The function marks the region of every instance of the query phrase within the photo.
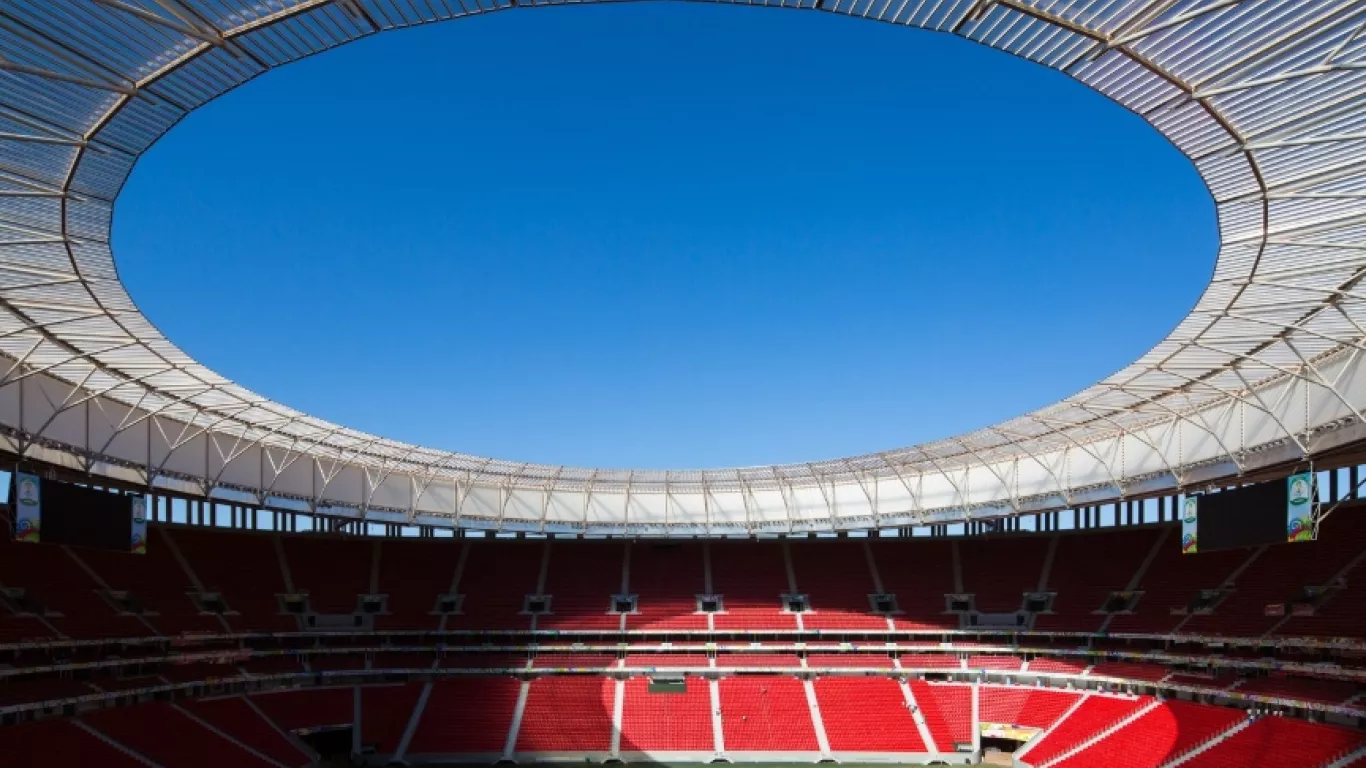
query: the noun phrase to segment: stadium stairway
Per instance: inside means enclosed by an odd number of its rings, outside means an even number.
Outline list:
[[[1151,701],[1135,698],[1121,698],[1103,694],[1092,694],[1066,716],[1036,745],[1029,751],[1030,765],[1043,766],[1070,754],[1099,735],[1111,731],[1115,725],[1128,719],[1139,710],[1148,705]]]
[[[1047,760],[1035,763],[1035,768],[1050,768],[1056,766],[1068,765],[1072,758],[1108,740],[1118,732],[1141,720],[1160,707],[1160,701],[1150,700],[1111,725],[1105,727],[1100,731]],[[1087,759],[1076,761],[1076,765],[1086,765]],[[1116,757],[1110,751],[1106,750],[1107,757]]]
[[[910,712],[918,734],[927,751],[937,753],[941,751],[939,746],[935,740],[918,702],[907,680],[901,678],[898,682],[905,704]]]
[[[92,765],[102,768],[158,768],[157,764],[128,747],[96,731],[81,721],[73,719],[50,719],[0,729],[0,753],[6,765],[25,766],[44,766],[52,768],[71,768]]]
[[[802,680],[803,691],[809,711],[820,754],[822,760],[831,759],[831,750],[820,706],[815,693],[814,682],[808,678]]]
[[[930,683],[919,680],[911,680],[909,686],[920,712],[924,718],[932,739],[939,753],[955,753],[976,743],[976,725],[973,713],[972,696],[972,686],[963,684]]]
[[[1042,743],[1050,739],[1059,728],[1081,707],[1094,695],[1090,691],[1080,693],[1062,713],[1056,717],[1053,723],[1034,736],[1031,740],[1013,754],[1016,762],[1023,765],[1033,765],[1024,761],[1027,756],[1031,757],[1034,750]]]
[[[813,684],[831,753],[842,761],[858,761],[863,753],[926,753],[931,751],[921,736],[899,684],[891,679],[823,678]]]
[[[358,715],[360,726],[355,732],[359,743],[379,754],[392,754],[397,752],[404,735],[411,714],[415,709],[424,686],[413,682],[394,685],[376,685],[355,688],[360,704]]]
[[[294,768],[302,768],[313,763],[318,756],[295,738],[287,734],[255,708],[246,696],[229,696],[220,698],[192,699],[181,702],[181,706],[204,722],[212,723],[216,728],[261,754],[267,755],[275,762]]]
[[[1244,716],[1229,729],[1216,735],[1207,741],[1185,752],[1162,764],[1161,768],[1175,768],[1193,760],[1203,753],[1216,748],[1225,741],[1251,725],[1254,721],[1248,717]]]
[[[1355,750],[1329,764],[1323,768],[1361,768],[1366,765],[1366,746]]]
[[[283,765],[248,747],[193,715],[173,705],[157,702],[135,708],[102,710],[85,716],[82,721],[97,733],[102,734],[164,768],[242,768],[246,766],[269,766],[279,768]]]
[[[1228,731],[1229,725],[1221,719],[1211,723],[1214,732],[1206,731],[1178,719],[1166,703],[1156,702],[1111,731],[1092,739],[1090,743],[1055,761],[1051,765],[1069,768],[1102,765],[1114,768],[1157,768],[1172,761],[1173,756],[1181,756],[1191,751],[1192,745],[1199,746],[1204,742],[1217,743],[1221,734]],[[1229,711],[1235,726],[1238,720],[1246,720]]]
[[[1277,716],[1263,716],[1248,726],[1181,764],[1185,768],[1278,768],[1282,766],[1303,766],[1307,768],[1318,768],[1344,758],[1363,747],[1366,742],[1360,732],[1332,726],[1319,725]]]
[[[405,729],[406,748],[401,744],[398,756],[417,755],[426,757],[455,756],[465,760],[493,763],[509,750],[509,738],[520,707],[524,706],[524,684],[510,678],[484,678],[473,677],[444,680],[432,684],[425,699],[420,697],[412,715],[417,719]]]

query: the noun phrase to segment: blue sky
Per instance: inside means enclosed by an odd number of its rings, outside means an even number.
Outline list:
[[[1155,344],[1193,304],[1212,269],[1216,240],[1212,203],[1189,163],[1141,120],[1061,75],[955,38],[820,14],[648,2],[616,6],[523,10],[381,35],[273,72],[194,113],[153,148],[136,168],[115,210],[115,258],[136,302],[168,336],[208,365],[271,398],[356,428],[433,446],[521,460],[603,466],[698,467],[810,460],[906,445],[966,431],[1046,404],[1100,379]]]

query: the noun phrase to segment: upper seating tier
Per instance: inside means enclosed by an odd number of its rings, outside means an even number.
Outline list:
[[[946,595],[972,593],[978,611],[1010,613],[1024,609],[1023,595],[1042,587],[1054,594],[1051,609],[1032,618],[1034,629],[1120,633],[1173,631],[1221,635],[1276,633],[1359,635],[1366,631],[1354,618],[1366,601],[1366,588],[1348,567],[1365,550],[1366,514],[1355,507],[1341,509],[1326,522],[1319,542],[1182,556],[1173,529],[1156,527],[951,539],[616,541],[468,539],[386,539],[154,526],[147,555],[136,556],[0,541],[0,585],[45,610],[41,617],[0,605],[0,639],[35,637],[107,638],[233,631],[297,631],[314,626],[287,612],[279,596],[306,592],[310,611],[331,615],[322,626],[346,626],[364,594],[385,596],[373,619],[375,629],[661,631],[823,630],[828,631],[940,630],[971,626],[970,616],[950,612]],[[1333,587],[1312,616],[1267,616],[1267,606],[1283,606],[1307,587]],[[1139,593],[1129,612],[1107,615],[1101,611],[1111,593],[1136,585]],[[1201,589],[1222,589],[1227,596],[1196,615],[1185,614]],[[207,613],[196,600],[199,591],[220,595],[226,613]],[[887,592],[895,602],[891,617],[873,612],[873,596]],[[719,613],[703,614],[698,597],[708,593],[719,596]],[[783,604],[784,596],[805,595],[805,610]],[[142,608],[124,612],[114,600]]]

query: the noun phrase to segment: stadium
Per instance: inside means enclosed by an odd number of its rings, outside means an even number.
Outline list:
[[[384,31],[557,2],[507,0],[7,0],[0,9],[0,463],[9,480],[0,544],[0,765],[148,767],[581,763],[997,764],[1036,768],[1341,768],[1366,765],[1366,476],[1366,293],[1366,3],[1350,0],[777,0],[772,6],[868,19],[960,37],[1061,72],[1139,116],[1190,160],[1214,200],[1220,244],[1212,277],[1195,307],[1155,348],[1103,381],[1053,405],[964,435],[900,449],[800,464],[680,471],[579,468],[490,459],[396,442],[296,412],[204,367],[156,329],[128,295],[109,243],[115,202],[139,157],[189,113],[267,71]]]

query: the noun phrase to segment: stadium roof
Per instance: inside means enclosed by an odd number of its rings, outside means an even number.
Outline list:
[[[0,424],[6,451],[131,482],[249,503],[401,521],[548,530],[650,531],[805,530],[903,525],[1052,509],[1180,488],[1315,454],[1362,438],[1366,375],[1361,369],[1366,316],[1366,93],[1366,3],[1352,0],[781,0],[772,4],[848,15],[953,34],[1058,69],[1138,114],[1189,157],[1216,201],[1221,244],[1212,280],[1192,312],[1153,350],[1102,382],[1047,408],[955,438],[850,458],[746,469],[639,471],[532,465],[418,447],[350,430],[277,404],[211,371],[177,348],[141,314],[119,280],[108,241],[113,204],[137,157],[188,112],[267,70],[374,33],[432,21],[548,3],[529,0],[9,0],[0,7],[0,355]],[[978,375],[1010,379],[985,359]],[[1105,183],[1104,158],[1097,158],[1097,183]]]

